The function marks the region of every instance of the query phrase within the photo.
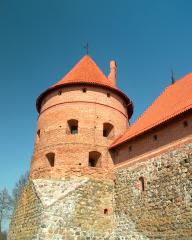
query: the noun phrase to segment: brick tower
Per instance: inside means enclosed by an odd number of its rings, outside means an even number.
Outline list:
[[[91,237],[97,237],[103,239],[112,235],[114,226],[113,207],[113,155],[116,152],[109,152],[108,148],[113,141],[127,130],[128,126],[128,120],[132,114],[132,104],[127,96],[116,87],[116,65],[114,61],[110,61],[110,71],[108,79],[89,56],[85,55],[62,80],[50,87],[38,97],[36,106],[39,113],[36,135],[34,152],[32,157],[30,173],[30,183],[19,201],[12,220],[9,235],[11,239],[54,239],[81,239],[85,239]],[[18,224],[18,215],[21,214],[21,209],[27,210],[29,216],[19,217],[20,221]],[[19,226],[25,226],[21,232],[19,232]]]
[[[128,117],[132,112],[132,106],[129,99],[121,91],[116,88],[115,79],[116,67],[114,61],[111,61],[111,70],[108,80],[105,76],[89,56],[85,55],[75,67],[60,81],[41,94],[37,100],[37,109],[39,113],[34,154],[33,155],[30,175],[31,179],[46,178],[60,179],[71,176],[85,176],[101,178],[111,178],[111,171],[113,164],[108,148],[110,144],[114,139],[123,134],[128,127]]]

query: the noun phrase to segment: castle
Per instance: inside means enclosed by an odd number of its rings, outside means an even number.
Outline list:
[[[36,107],[39,114],[38,119],[34,151],[32,157],[29,182],[23,191],[18,201],[11,220],[8,240],[95,240],[102,239],[106,240],[147,239],[192,239],[192,73],[189,74],[167,87],[163,92],[132,126],[128,124],[133,112],[133,105],[129,98],[116,87],[116,63],[111,60],[109,77],[105,76],[89,55],[85,55],[72,69],[65,77],[42,93],[37,99]]]

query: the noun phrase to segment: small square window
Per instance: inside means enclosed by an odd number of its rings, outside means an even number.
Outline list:
[[[78,132],[78,121],[74,119],[70,119],[72,120],[68,120],[68,129],[71,135],[72,134],[77,134]]]
[[[107,215],[108,213],[108,209],[106,209],[108,208],[104,209],[104,214]]]
[[[101,167],[101,153],[94,151],[93,151],[89,153],[89,157],[88,164],[89,167],[94,167],[92,168],[97,167]]]

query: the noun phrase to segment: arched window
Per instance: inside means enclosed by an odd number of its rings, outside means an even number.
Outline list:
[[[89,152],[89,160],[88,165],[91,167],[101,167],[101,153],[100,153],[96,151],[91,151],[93,152]]]
[[[141,191],[145,191],[145,182],[144,177],[140,177],[139,179],[140,183],[140,187]]]
[[[46,154],[46,157],[48,161],[50,166],[53,167],[54,167],[55,163],[55,154],[56,153],[50,152]]]
[[[107,122],[103,124],[103,136],[108,138],[112,138],[114,135],[114,128],[112,124],[111,123],[107,123]]]
[[[68,120],[68,124],[69,132],[72,134],[77,134],[78,132],[78,120],[72,119],[70,120]]]

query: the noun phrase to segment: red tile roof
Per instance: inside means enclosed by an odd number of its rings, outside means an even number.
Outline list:
[[[115,86],[114,86],[113,82],[110,81],[99,68],[89,55],[85,55],[72,69],[72,70],[67,73],[60,81],[50,87],[40,95],[37,99],[36,106],[37,106],[37,110],[40,111],[40,108],[42,100],[46,94],[47,94],[51,91],[65,85],[89,84],[94,85],[98,85],[105,88],[109,88],[119,94],[125,101],[127,105],[129,115],[129,119],[131,116],[133,111],[133,107],[131,102],[128,97]]]
[[[110,147],[111,148],[115,147],[120,144],[125,142],[149,130],[154,127],[155,127],[176,116],[192,108],[192,73],[190,73],[171,85],[166,88],[162,93],[154,102],[138,119],[123,135],[114,141]]]
[[[86,82],[91,83],[96,83],[116,88],[111,81],[107,79],[107,78],[104,74],[99,68],[89,55],[85,55],[72,69],[72,70],[67,73],[64,77],[64,78],[49,88],[52,88],[56,86],[61,85],[68,83]]]

